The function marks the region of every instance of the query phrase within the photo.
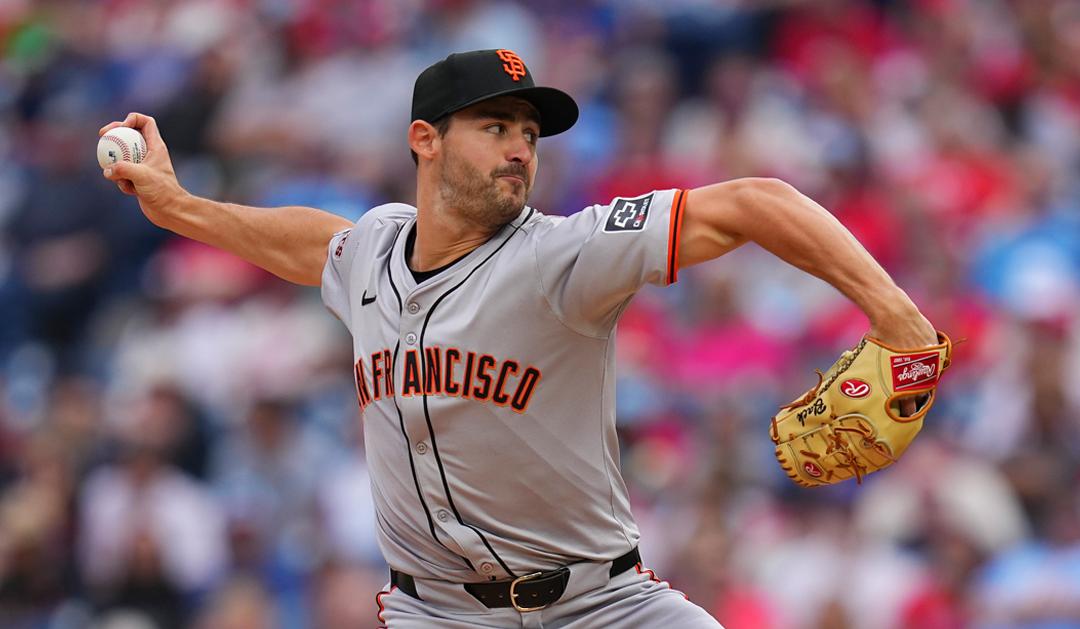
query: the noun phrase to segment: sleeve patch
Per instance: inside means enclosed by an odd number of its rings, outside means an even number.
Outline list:
[[[336,248],[334,254],[334,258],[340,258],[343,253],[346,241],[351,233],[351,228],[342,231],[343,235]]]
[[[623,232],[634,232],[643,231],[647,224],[653,199],[654,192],[640,197],[628,199],[617,198],[612,205],[604,226],[603,231],[608,233]]]

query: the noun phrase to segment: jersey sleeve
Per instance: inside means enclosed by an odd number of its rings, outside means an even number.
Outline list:
[[[675,189],[652,192],[635,198],[616,198],[606,205],[594,205],[558,222],[537,237],[537,265],[543,292],[555,313],[571,328],[590,335],[606,335],[615,324],[622,309],[643,284],[667,285],[677,281],[678,246],[687,191]]]
[[[340,320],[348,326],[350,318],[350,279],[356,257],[356,252],[359,240],[358,233],[354,233],[359,227],[359,223],[336,233],[329,240],[327,260],[322,273],[321,296],[326,307]]]

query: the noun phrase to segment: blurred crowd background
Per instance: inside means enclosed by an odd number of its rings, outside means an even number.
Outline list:
[[[867,319],[831,288],[749,245],[718,261],[682,272],[677,286],[642,290],[620,325],[618,406],[623,462],[649,566],[732,629],[1080,628],[1080,3],[1073,0],[573,0],[0,0],[0,626],[7,628],[196,629],[356,628],[376,625],[374,596],[388,578],[378,552],[346,331],[322,306],[316,289],[295,288],[225,255],[157,230],[99,171],[94,156],[97,128],[134,110],[156,116],[184,185],[196,194],[254,205],[314,205],[354,219],[379,202],[414,200],[414,170],[405,141],[412,82],[420,70],[453,50],[506,47],[519,52],[536,76],[575,95],[583,115],[572,132],[540,142],[540,175],[530,206],[564,215],[609,198],[753,175],[782,177],[824,205],[855,233],[938,326],[963,342],[923,433],[899,465],[857,484],[810,492],[791,485],[775,463],[765,427],[776,408],[813,384],[813,375],[866,331]]]

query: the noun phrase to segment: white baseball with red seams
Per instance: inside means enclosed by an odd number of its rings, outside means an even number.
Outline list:
[[[129,127],[117,127],[106,132],[99,140],[97,147],[97,157],[99,165],[104,168],[121,161],[140,163],[145,159],[147,151],[146,141],[139,131]]]

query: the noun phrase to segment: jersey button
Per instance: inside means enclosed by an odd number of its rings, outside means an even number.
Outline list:
[[[490,573],[494,571],[494,565],[489,562],[483,562],[480,566],[481,571],[484,573]]]
[[[416,452],[421,455],[425,455],[428,450],[428,446],[425,442],[421,442],[416,445]]]
[[[437,519],[442,522],[446,522],[449,520],[450,516],[449,512],[445,510],[440,510],[437,514]]]
[[[408,333],[405,337],[405,342],[410,345],[416,344],[417,339],[416,334],[412,333]]]
[[[420,307],[416,302],[412,302],[408,304],[407,308],[410,313],[414,314],[419,313]]]

